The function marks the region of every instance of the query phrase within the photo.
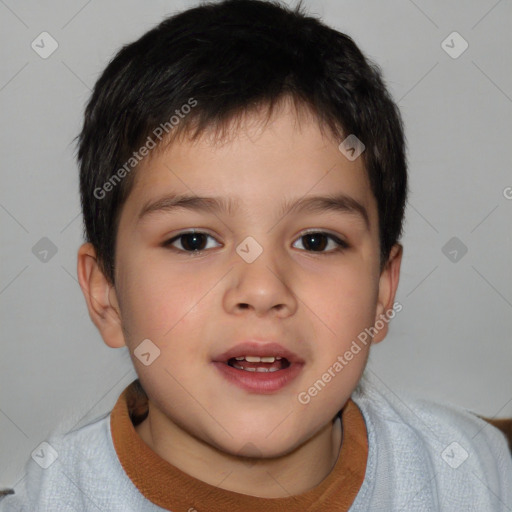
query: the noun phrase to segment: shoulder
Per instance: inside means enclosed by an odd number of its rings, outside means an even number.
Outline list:
[[[86,511],[93,510],[128,510],[126,500],[133,495],[138,502],[138,492],[124,472],[117,457],[110,433],[110,412],[77,429],[67,432],[52,433],[47,440],[38,446],[25,466],[25,476],[15,490],[17,494],[4,498],[0,504],[0,511],[30,510],[32,512],[56,512],[74,510]]]
[[[351,397],[361,410],[367,427],[369,447],[369,470],[374,470],[373,479],[379,481],[379,472],[387,471],[387,480],[392,475],[404,482],[411,482],[411,488],[425,489],[421,494],[429,494],[429,499],[437,504],[448,503],[457,511],[462,503],[470,503],[473,496],[483,507],[502,502],[512,505],[512,458],[504,434],[471,411],[455,405],[417,398],[402,390],[392,390],[368,368],[363,378]],[[496,511],[500,508],[488,508]]]
[[[510,457],[510,452],[507,445],[507,439],[503,433],[478,416],[476,412],[448,402],[441,402],[419,398],[402,389],[396,390],[392,389],[372,373],[366,373],[352,397],[364,414],[371,418],[375,424],[381,427],[396,428],[403,431],[408,431],[416,437],[420,437],[430,444],[434,439],[442,443],[448,440],[466,442],[468,447],[481,445],[488,449],[504,452]]]

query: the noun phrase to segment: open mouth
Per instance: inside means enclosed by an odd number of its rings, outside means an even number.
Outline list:
[[[284,388],[299,376],[306,362],[296,354],[276,343],[257,343],[245,342],[237,345],[225,352],[214,357],[212,361],[213,365],[228,382],[249,392],[263,394],[274,393]]]
[[[235,369],[249,372],[270,373],[286,369],[291,365],[287,358],[278,356],[240,356],[228,359],[227,364]]]

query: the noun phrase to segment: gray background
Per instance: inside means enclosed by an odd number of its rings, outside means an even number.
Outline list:
[[[405,253],[397,299],[404,308],[393,320],[389,337],[372,351],[369,368],[398,395],[405,390],[424,397],[458,404],[488,416],[512,416],[512,274],[510,262],[512,243],[512,183],[510,145],[512,140],[511,1],[500,0],[458,2],[305,0],[310,12],[321,16],[328,24],[351,35],[362,50],[382,67],[386,81],[403,114],[408,138],[411,192],[404,239]],[[76,277],[76,252],[81,242],[81,219],[73,139],[79,132],[84,104],[99,73],[120,46],[135,39],[167,15],[197,3],[183,0],[143,2],[130,1],[48,2],[0,0],[1,67],[0,72],[1,137],[0,242],[0,294],[1,328],[0,382],[0,487],[12,487],[23,478],[23,466],[30,454],[61,420],[74,426],[109,410],[124,387],[136,377],[126,350],[106,348],[90,319]],[[60,46],[47,60],[40,57],[30,45],[42,31],[48,31]],[[441,43],[455,30],[470,44],[458,58],[449,57]],[[43,236],[51,240],[58,252],[37,255]],[[457,237],[456,246],[441,250],[451,237]],[[454,52],[460,49],[460,41],[447,39]],[[461,243],[468,249],[462,258]]]

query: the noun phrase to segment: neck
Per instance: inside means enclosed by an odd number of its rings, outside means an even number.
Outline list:
[[[281,498],[303,493],[318,485],[330,472],[336,464],[342,443],[341,421],[338,417],[324,427],[311,438],[290,453],[275,458],[253,458],[241,457],[227,453],[191,435],[170,420],[149,401],[149,410],[147,418],[136,427],[136,431],[146,444],[162,458],[189,475],[211,485],[234,492],[266,498]]]

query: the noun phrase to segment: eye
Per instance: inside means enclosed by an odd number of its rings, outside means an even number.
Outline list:
[[[170,246],[179,251],[196,253],[216,246],[208,243],[208,238],[215,240],[211,235],[203,232],[193,231],[181,233],[164,243],[166,247]],[[217,242],[217,246],[221,246]]]
[[[328,233],[322,232],[310,232],[301,236],[293,246],[297,248],[295,244],[298,242],[302,243],[304,249],[310,252],[324,252],[328,253],[341,251],[348,248],[348,244],[337,237]]]

